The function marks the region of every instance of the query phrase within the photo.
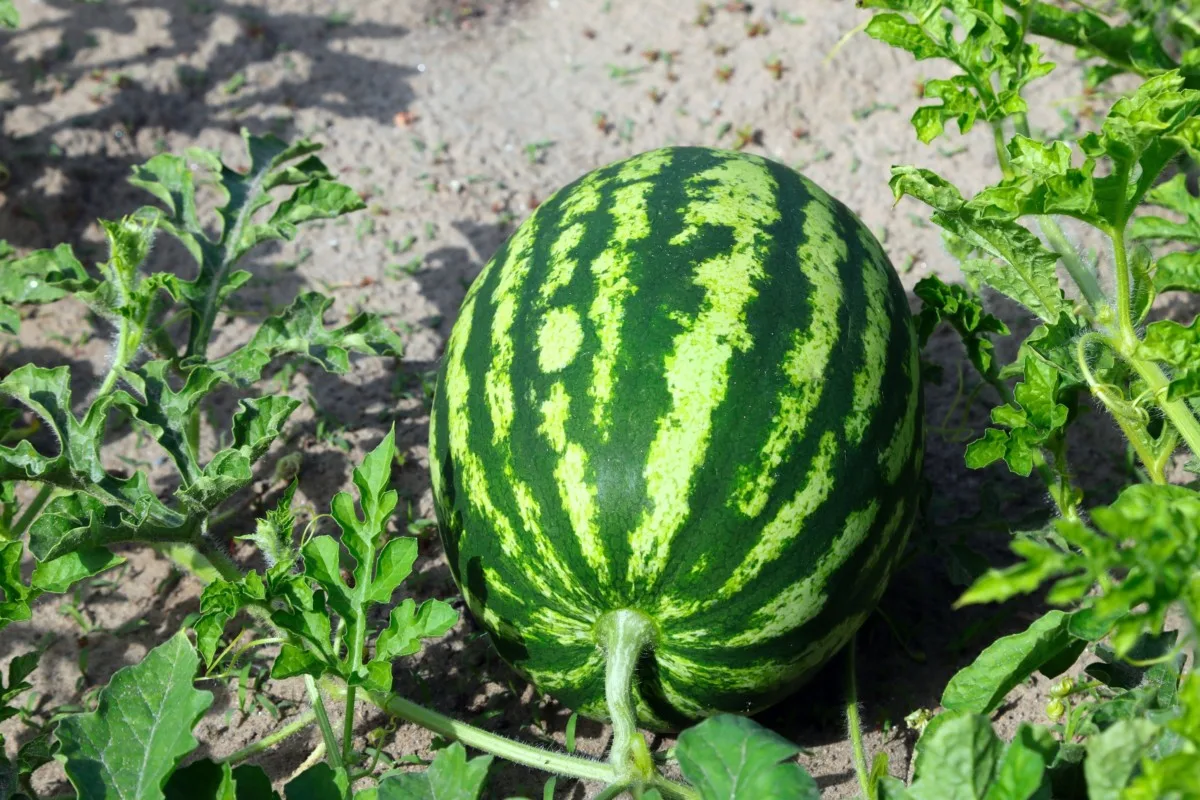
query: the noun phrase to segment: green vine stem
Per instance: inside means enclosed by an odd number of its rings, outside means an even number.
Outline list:
[[[121,373],[137,353],[144,333],[145,320],[132,320],[122,317],[119,323],[117,340],[113,351],[112,362],[97,392],[97,397],[105,396],[115,388]]]
[[[874,800],[874,793],[871,786],[863,742],[857,692],[855,637],[852,637],[846,649],[848,664],[846,714],[848,727],[852,743],[854,767],[865,799]]]
[[[1094,311],[1106,305],[1106,297],[1093,270],[1086,264],[1057,221],[1051,216],[1042,215],[1035,218],[1037,226],[1050,248],[1060,256],[1067,271],[1090,308]],[[992,124],[997,155],[1005,177],[1011,176],[1001,123],[998,121]],[[1015,133],[1031,139],[1027,119],[1022,113],[1012,117]],[[1024,29],[1028,24],[1028,11],[1021,21]]]
[[[1036,221],[1039,230],[1052,250],[1060,256],[1067,271],[1091,309],[1096,310],[1105,304],[1105,296],[1096,275],[1080,256],[1056,220],[1049,216],[1037,216]]]
[[[458,721],[419,705],[397,695],[387,695],[363,690],[359,696],[393,716],[421,727],[442,737],[494,755],[511,762],[553,774],[585,780],[601,782],[609,786],[621,779],[611,764],[587,758],[556,753],[509,739]],[[650,783],[668,800],[699,800],[700,795],[689,786],[655,775]],[[344,692],[344,688],[327,679],[321,683],[332,698]]]
[[[326,748],[327,759],[331,767],[336,770],[344,766],[340,747],[326,712],[322,696],[314,678],[310,675],[306,674],[304,678],[306,688],[315,718],[321,731]]]
[[[316,720],[316,712],[310,709],[297,716],[294,720],[278,730],[248,745],[221,759],[218,759],[218,763],[226,763],[232,766],[240,763],[260,753],[269,749],[280,742],[304,730]]]
[[[611,784],[594,796],[593,800],[614,800],[630,789],[629,783],[621,782]]]
[[[25,508],[8,533],[8,538],[12,540],[19,539],[38,515],[42,509],[50,500],[55,489],[54,485],[47,483],[42,483],[38,491]]]
[[[653,622],[640,611],[621,609],[604,614],[595,626],[594,633],[597,642],[606,652],[606,669],[605,692],[613,733],[610,761],[619,775],[644,781],[651,779],[656,772],[645,741],[637,727],[637,716],[633,695],[633,685],[638,660],[643,651],[653,643],[655,631]]]
[[[394,694],[387,695],[369,691],[359,693],[362,697],[393,716],[424,728],[446,739],[452,740],[513,762],[554,774],[607,783],[614,782],[618,778],[610,764],[581,757],[550,752],[488,732],[433,711]],[[342,687],[325,680],[323,685],[332,698],[345,691]]]
[[[398,696],[361,690],[358,695],[392,716],[423,728],[443,737],[525,766],[559,775],[611,784],[619,779],[611,764],[590,759],[551,752],[488,732],[433,711]],[[323,743],[331,758],[341,760],[336,738],[328,719],[320,692],[310,676],[306,676],[306,684],[313,683],[308,695],[313,702],[314,719],[322,726]],[[205,540],[193,544],[207,558],[217,567],[223,578],[235,581],[241,579],[241,573],[234,562]],[[655,774],[651,783],[669,800],[698,800],[699,795],[688,786],[671,781]],[[320,685],[332,700],[344,700],[348,691],[344,685],[325,677]],[[267,614],[254,606],[246,610],[274,630],[278,630]]]

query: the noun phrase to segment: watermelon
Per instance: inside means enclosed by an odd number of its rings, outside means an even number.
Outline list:
[[[649,645],[637,661],[634,700],[640,724],[665,731],[717,712],[754,713],[792,692],[848,641],[876,604],[905,544],[915,511],[923,446],[922,403],[915,332],[902,285],[876,239],[853,213],[801,174],[760,156],[694,147],[674,147],[647,152],[591,172],[551,196],[521,225],[470,286],[439,372],[430,425],[430,463],[436,511],[448,564],[470,610],[491,636],[502,657],[537,686],[586,716],[605,720],[606,653],[597,633],[614,612],[632,611],[649,623]]]

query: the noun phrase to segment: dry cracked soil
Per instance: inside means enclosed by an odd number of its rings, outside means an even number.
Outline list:
[[[293,245],[260,247],[247,265],[255,277],[218,324],[217,354],[244,340],[254,323],[308,288],[336,297],[335,315],[379,311],[403,331],[407,351],[400,360],[360,359],[344,380],[306,368],[271,379],[306,401],[224,534],[246,533],[251,516],[274,503],[283,487],[273,471],[280,456],[299,453],[300,502],[321,510],[349,480],[351,466],[395,423],[404,462],[394,481],[415,521],[433,516],[425,461],[429,383],[467,287],[493,253],[540,199],[593,167],[667,143],[741,147],[797,167],[855,210],[878,235],[909,289],[925,274],[961,279],[923,208],[909,199],[894,205],[887,183],[892,164],[929,166],[971,190],[998,176],[990,134],[980,129],[921,145],[909,125],[920,79],[943,73],[858,34],[835,46],[869,14],[846,0],[803,0],[721,5],[706,20],[694,3],[664,0],[320,0],[18,0],[21,29],[0,34],[0,236],[22,251],[70,241],[86,261],[104,255],[96,219],[126,214],[150,198],[124,181],[131,167],[159,152],[205,146],[244,166],[239,129],[318,140],[329,168],[367,197],[368,209],[338,222],[309,225]],[[859,690],[869,753],[887,752],[892,775],[908,774],[913,736],[902,720],[913,709],[935,707],[946,680],[998,634],[1022,627],[1038,612],[1032,605],[950,611],[971,562],[963,547],[1002,560],[1007,536],[998,522],[1046,512],[1039,489],[998,470],[970,472],[962,465],[962,444],[986,422],[987,403],[963,404],[973,388],[956,339],[942,331],[925,352],[945,377],[927,390],[929,507],[914,533],[912,557],[895,577],[883,608],[858,634]],[[34,680],[33,707],[40,712],[80,700],[170,634],[197,608],[200,584],[153,551],[128,550],[128,565],[65,596],[43,597],[31,622],[12,626],[0,638],[0,666],[44,636],[50,645]],[[562,743],[569,712],[525,683],[496,657],[467,617],[447,636],[396,668],[397,687],[447,713],[525,740]],[[801,759],[830,799],[857,794],[843,714],[845,660],[839,657],[807,687],[759,719],[803,747]],[[25,363],[71,366],[76,397],[85,397],[104,367],[112,332],[72,301],[28,312],[19,340],[0,340],[0,375]],[[302,684],[246,681],[210,682],[217,699],[198,729],[199,754],[224,755],[278,728],[304,704]],[[1069,53],[1051,50],[1063,66],[1032,98],[1034,127],[1056,132],[1085,122],[1090,108]],[[431,735],[360,704],[355,730],[390,759],[430,758]],[[421,525],[421,557],[407,590],[419,598],[457,596],[433,529]],[[289,740],[259,760],[279,786],[305,761],[318,741],[313,731]],[[1002,732],[1043,714],[1045,680],[1023,685],[997,714]],[[497,763],[487,797],[542,796],[545,776]],[[161,472],[163,458],[127,431],[110,446],[110,467]],[[1098,423],[1078,446],[1081,463],[1108,464],[1112,432]],[[580,722],[578,748],[599,756],[608,742],[605,725]],[[36,773],[36,789],[49,795],[71,791],[60,768],[52,763]],[[584,799],[598,788],[559,779],[554,797]],[[991,297],[992,307],[1019,333],[1031,324],[1021,313]],[[1100,497],[1120,472],[1117,464],[1090,479]],[[237,398],[223,395],[211,421],[226,425]],[[28,732],[12,719],[0,727],[13,749]],[[153,253],[159,268],[183,255],[165,243]]]

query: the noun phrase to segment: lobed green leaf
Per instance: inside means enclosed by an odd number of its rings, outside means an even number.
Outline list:
[[[120,797],[126,800],[157,800],[163,797],[163,786],[178,762],[198,745],[191,730],[212,702],[211,693],[194,689],[192,683],[198,664],[197,654],[182,631],[149,652],[138,664],[118,670],[100,694],[97,711],[67,716],[60,721],[55,734],[60,746],[55,757],[63,763],[67,776],[83,800]]]
[[[816,782],[794,759],[801,749],[777,734],[744,717],[724,714],[712,717],[681,733],[675,750],[683,775],[697,788],[702,800],[816,800],[820,795]]]

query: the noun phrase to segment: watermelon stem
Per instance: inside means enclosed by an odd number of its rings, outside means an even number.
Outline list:
[[[637,715],[633,694],[633,687],[638,660],[645,649],[653,645],[656,630],[653,621],[639,610],[621,609],[604,614],[597,623],[594,630],[596,641],[606,651],[606,669],[605,690],[608,709],[613,731],[613,740],[609,760],[619,775],[642,781],[651,781],[657,773],[644,738],[637,727]]]
[[[869,776],[862,733],[857,686],[855,637],[852,636],[846,650],[848,663],[846,712],[848,728],[852,743],[853,761],[864,799],[875,800],[876,796],[875,788]]]

